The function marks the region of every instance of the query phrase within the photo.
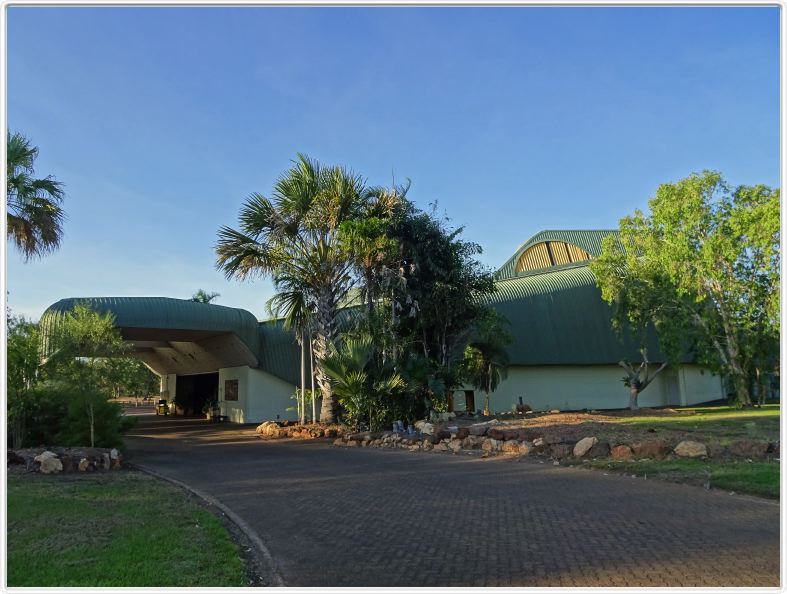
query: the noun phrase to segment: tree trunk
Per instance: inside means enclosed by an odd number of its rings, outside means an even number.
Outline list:
[[[310,372],[310,385],[311,395],[313,422],[316,423],[318,419],[317,415],[316,406],[316,396],[314,388],[314,364],[313,341],[310,334],[309,341],[309,350]]]
[[[90,436],[91,448],[95,447],[94,432],[94,412],[93,405],[91,402],[88,406],[89,415],[90,429]]]
[[[639,410],[638,401],[638,396],[640,391],[638,386],[633,385],[630,387],[629,410]]]
[[[299,422],[304,425],[305,415],[305,343],[305,334],[302,330],[301,335],[301,389],[298,401],[299,411]]]
[[[331,386],[330,379],[324,370],[322,363],[330,354],[335,336],[337,310],[335,297],[330,287],[324,287],[318,292],[317,307],[315,318],[316,331],[315,342],[315,374],[317,383],[321,393],[322,401],[320,416],[321,420],[326,423],[333,423],[335,419],[335,409],[336,405]]]

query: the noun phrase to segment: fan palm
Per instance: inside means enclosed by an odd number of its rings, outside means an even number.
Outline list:
[[[11,239],[27,261],[33,258],[42,256],[53,251],[59,247],[63,233],[62,227],[65,217],[61,204],[64,196],[63,185],[50,176],[38,179],[34,177],[34,162],[38,155],[38,148],[32,145],[30,140],[18,133],[9,133],[7,137],[7,237]]]
[[[288,278],[296,281],[313,302],[315,373],[322,397],[321,421],[334,422],[335,407],[330,380],[325,373],[322,363],[329,354],[336,337],[338,304],[346,295],[352,284],[350,272],[351,264],[337,237],[339,226],[345,221],[357,217],[365,198],[363,180],[342,167],[324,167],[300,153],[292,167],[276,181],[271,199],[256,193],[251,195],[241,207],[238,230],[225,226],[220,228],[216,245],[217,266],[227,277],[242,280],[255,277]]]

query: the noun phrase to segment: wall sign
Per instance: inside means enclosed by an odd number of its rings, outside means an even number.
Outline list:
[[[237,401],[238,399],[239,379],[232,379],[230,380],[225,380],[224,401]]]

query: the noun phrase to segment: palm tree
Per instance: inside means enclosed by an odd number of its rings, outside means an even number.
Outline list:
[[[7,138],[7,236],[11,239],[27,261],[35,257],[40,257],[59,248],[63,233],[62,227],[65,217],[61,204],[64,196],[63,185],[50,176],[40,179],[34,178],[34,163],[38,153],[38,148],[32,145],[31,141],[20,134],[9,132]]]
[[[468,344],[465,350],[463,364],[464,372],[468,380],[478,389],[485,392],[484,415],[489,415],[491,406],[491,393],[495,391],[501,381],[507,377],[508,355],[505,347],[512,342],[512,337],[504,326],[506,321],[503,317],[492,310],[487,310],[480,317],[477,323],[475,339]]]
[[[220,296],[220,294],[216,292],[212,292],[208,293],[202,289],[199,289],[196,293],[192,295],[190,301],[206,304],[210,304],[214,300]]]
[[[257,193],[251,195],[242,206],[239,218],[239,230],[225,226],[220,228],[216,245],[217,266],[227,277],[242,280],[255,277],[289,277],[297,280],[313,300],[315,374],[322,397],[321,420],[330,423],[334,421],[335,407],[330,380],[324,370],[322,363],[331,351],[337,332],[338,305],[352,286],[351,263],[338,239],[338,229],[343,222],[357,217],[366,198],[362,179],[346,169],[339,167],[324,167],[300,153],[293,166],[276,182],[271,200]]]

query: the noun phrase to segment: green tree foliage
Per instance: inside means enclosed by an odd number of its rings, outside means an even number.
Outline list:
[[[211,292],[209,293],[200,288],[196,293],[193,294],[190,300],[196,302],[205,304],[209,304],[219,297],[220,297],[220,294],[216,292]]]
[[[58,437],[67,445],[90,443],[91,447],[117,445],[120,434],[125,427],[120,406],[109,401],[111,396],[105,374],[104,357],[121,357],[128,351],[114,324],[114,319],[111,314],[101,315],[85,304],[77,303],[71,311],[65,313],[60,323],[56,325],[50,338],[52,351],[45,365],[46,374],[53,382],[47,389],[59,391],[66,395],[68,413]]]
[[[65,214],[61,206],[64,196],[63,185],[49,176],[45,178],[35,178],[34,164],[38,154],[38,148],[32,145],[31,141],[20,134],[8,132],[7,140],[7,235],[27,260],[47,254],[58,248],[62,239]]]
[[[40,362],[39,349],[39,337],[38,326],[22,317],[8,316],[7,321],[7,410],[9,434],[12,447],[17,448],[22,447],[27,426],[26,422],[29,417],[30,393],[37,380]]]
[[[102,387],[108,391],[113,397],[128,396],[138,398],[159,392],[159,378],[139,360],[131,357],[112,357],[99,359],[96,362],[97,371],[102,379]]]
[[[691,353],[703,364],[727,377],[738,405],[751,404],[751,386],[756,380],[763,381],[778,363],[779,307],[779,191],[762,185],[730,187],[718,173],[706,171],[660,187],[649,203],[649,214],[638,211],[620,221],[620,246],[610,237],[605,239],[601,255],[591,265],[605,299],[614,306],[618,318],[640,328],[652,322],[658,333],[660,344],[670,360],[678,360],[683,353]]]

